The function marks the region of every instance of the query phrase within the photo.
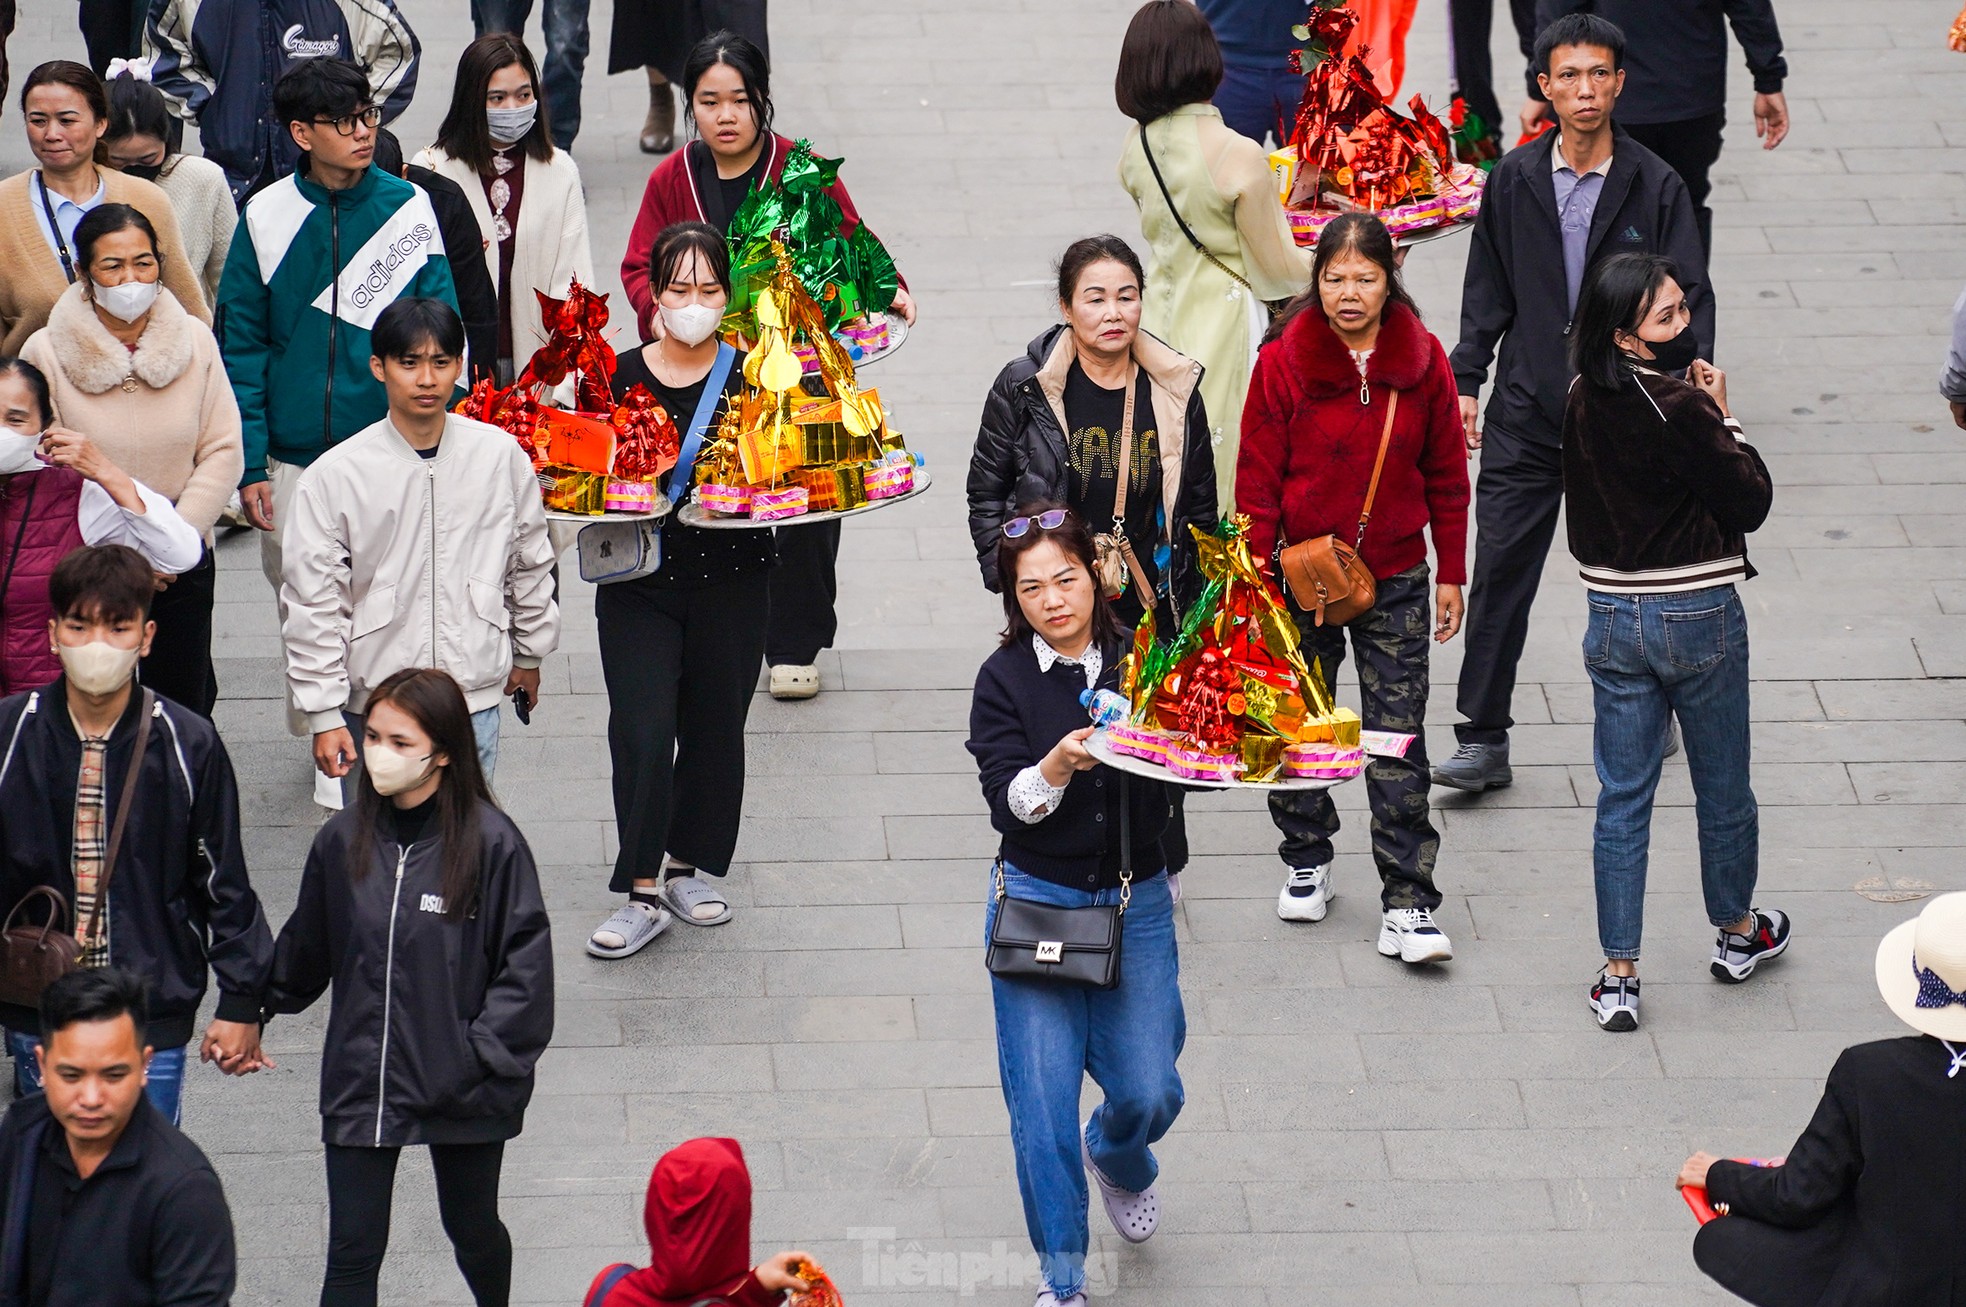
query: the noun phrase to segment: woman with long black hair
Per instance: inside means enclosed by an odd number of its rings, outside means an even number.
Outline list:
[[[493,801],[481,770],[469,709],[455,681],[437,669],[406,669],[387,678],[369,695],[364,721],[363,762],[354,805],[328,820],[309,852],[297,906],[278,936],[269,1012],[301,1013],[332,985],[333,999],[322,1063],[320,1096],[329,1196],[329,1247],[321,1307],[373,1307],[387,1244],[395,1169],[404,1145],[429,1145],[443,1227],[478,1307],[503,1307],[510,1297],[512,1242],[497,1212],[503,1145],[521,1132],[535,1065],[554,1029],[551,935],[533,858],[522,834]]]

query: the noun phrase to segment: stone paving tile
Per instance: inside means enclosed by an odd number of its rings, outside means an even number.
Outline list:
[[[1671,1172],[1693,1147],[1780,1152],[1801,1128],[1838,1049],[1894,1030],[1868,979],[1875,938],[1917,904],[1875,904],[1851,892],[1861,877],[1966,887],[1955,856],[1966,791],[1966,453],[1932,389],[1966,255],[1966,154],[1958,60],[1939,46],[1946,15],[1926,4],[1879,7],[1856,27],[1828,0],[1787,0],[1792,140],[1767,154],[1737,129],[1716,172],[1716,281],[1735,408],[1777,477],[1775,513],[1751,546],[1762,577],[1748,586],[1764,897],[1797,916],[1798,942],[1779,968],[1738,989],[1712,983],[1685,767],[1668,764],[1655,819],[1645,1030],[1618,1040],[1592,1029],[1582,995],[1598,964],[1590,886],[1590,706],[1575,572],[1559,548],[1547,566],[1517,695],[1516,787],[1483,800],[1442,799],[1440,882],[1457,959],[1417,972],[1381,958],[1359,787],[1339,791],[1338,901],[1318,927],[1276,921],[1276,836],[1257,795],[1196,798],[1189,807],[1196,855],[1177,920],[1191,1038],[1181,1064],[1188,1107],[1160,1148],[1167,1223],[1150,1245],[1123,1246],[1094,1211],[1093,1288],[1112,1303],[1661,1307],[1723,1301],[1697,1274]],[[901,426],[938,475],[929,495],[850,529],[841,554],[841,630],[814,703],[755,701],[733,923],[710,931],[677,926],[640,958],[603,965],[579,944],[614,899],[605,889],[614,843],[591,588],[567,578],[565,639],[530,729],[507,719],[498,789],[534,844],[558,934],[559,1023],[524,1134],[508,1151],[503,1203],[519,1252],[515,1302],[568,1302],[601,1263],[636,1253],[640,1191],[653,1156],[690,1133],[742,1137],[757,1182],[756,1246],[803,1243],[835,1269],[852,1304],[1028,1304],[1033,1294],[977,941],[991,837],[964,741],[972,670],[994,644],[1002,609],[978,584],[962,516],[960,477],[989,379],[1049,321],[1049,262],[1074,235],[1139,230],[1112,171],[1123,124],[1111,106],[1110,69],[1131,1],[778,0],[772,12],[781,124],[848,158],[846,178],[919,292],[922,326],[878,378]],[[187,1123],[224,1175],[241,1232],[241,1303],[307,1303],[316,1297],[325,1222],[314,1099],[323,1010],[268,1030],[281,1069],[238,1084],[199,1068],[187,1083]],[[315,823],[304,754],[282,731],[277,632],[251,540],[220,549],[218,718],[242,778],[254,875],[274,919],[285,917]],[[604,292],[650,162],[634,149],[640,81],[589,69],[580,159]],[[383,1300],[418,1304],[466,1300],[438,1225],[426,1159],[404,1161]],[[409,145],[431,137],[467,27],[461,6],[414,10],[427,61],[422,93],[395,128]],[[1452,336],[1465,245],[1421,247],[1405,271],[1435,330]],[[1442,2],[1425,0],[1411,38],[1409,86],[1438,99],[1445,82]],[[19,68],[78,48],[66,12],[25,11],[9,52]],[[1450,749],[1457,647],[1435,662],[1431,746]],[[1746,123],[1746,78],[1734,69],[1730,117]],[[7,129],[0,157],[17,168],[25,152]]]

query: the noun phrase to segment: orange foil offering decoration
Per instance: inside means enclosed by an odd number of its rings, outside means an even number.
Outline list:
[[[790,1307],[844,1307],[843,1300],[837,1288],[822,1267],[808,1261],[800,1261],[793,1272],[810,1286],[806,1291],[794,1293],[790,1300]]]

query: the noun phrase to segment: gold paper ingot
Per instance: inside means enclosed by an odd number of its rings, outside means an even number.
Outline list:
[[[1333,710],[1329,716],[1334,741],[1340,748],[1353,749],[1360,747],[1362,723],[1358,715],[1350,709],[1341,707]]]
[[[544,506],[551,510],[598,516],[604,513],[607,477],[575,467],[549,464],[538,470]]]
[[[1281,770],[1286,741],[1279,737],[1246,731],[1241,737],[1240,748],[1243,764],[1242,779],[1247,781],[1266,782],[1274,780]]]
[[[771,413],[762,424],[741,434],[736,443],[745,481],[754,486],[775,484],[788,472],[803,465],[796,426],[785,421],[782,408]]]

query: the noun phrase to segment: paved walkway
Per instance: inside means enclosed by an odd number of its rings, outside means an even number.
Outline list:
[[[1334,914],[1314,929],[1277,922],[1275,833],[1254,800],[1198,800],[1180,929],[1189,1020],[1186,1111],[1164,1145],[1164,1229],[1149,1246],[1123,1247],[1099,1218],[1093,1288],[1117,1303],[1665,1307],[1710,1300],[1689,1258],[1692,1224],[1669,1183],[1686,1152],[1779,1153],[1802,1127],[1838,1048],[1894,1029],[1869,980],[1875,939],[1912,910],[1854,894],[1863,879],[1961,887],[1954,853],[1966,781],[1966,607],[1966,447],[1934,392],[1949,304],[1966,273],[1966,59],[1944,52],[1944,0],[1842,3],[1784,0],[1795,132],[1773,155],[1751,148],[1746,77],[1732,69],[1734,126],[1715,195],[1722,352],[1738,410],[1777,478],[1776,514],[1754,542],[1756,786],[1764,807],[1764,899],[1794,914],[1798,943],[1780,969],[1740,990],[1710,982],[1684,767],[1670,767],[1658,820],[1644,1031],[1615,1039],[1595,1031],[1582,1002],[1596,959],[1589,878],[1590,704],[1577,650],[1584,605],[1562,553],[1552,560],[1518,694],[1517,786],[1480,804],[1444,803],[1440,879],[1458,960],[1426,975],[1380,958],[1357,786],[1347,789]],[[533,726],[507,722],[498,789],[534,842],[559,934],[559,1024],[524,1135],[508,1152],[503,1207],[518,1247],[517,1300],[568,1304],[601,1262],[638,1254],[642,1185],[655,1155],[690,1134],[739,1136],[757,1179],[755,1253],[800,1242],[833,1268],[850,1302],[1029,1304],[1034,1288],[1014,1183],[978,937],[989,831],[963,744],[968,686],[1001,616],[976,582],[959,487],[984,388],[1051,316],[1048,263],[1074,236],[1138,228],[1113,173],[1121,122],[1109,87],[1130,0],[775,0],[772,13],[781,126],[847,158],[846,178],[923,303],[922,327],[877,380],[939,480],[933,493],[846,532],[839,639],[815,703],[756,702],[734,922],[711,931],[679,925],[636,960],[600,965],[579,948],[602,914],[613,836],[590,596],[576,590]],[[280,1069],[237,1084],[201,1070],[187,1087],[189,1129],[221,1166],[240,1231],[242,1304],[313,1302],[326,1219],[314,1100],[322,1012],[269,1032]],[[243,781],[255,883],[282,920],[316,821],[302,748],[281,734],[272,606],[247,539],[222,551],[219,718]],[[636,75],[607,78],[596,55],[580,143],[598,264],[613,267],[649,165],[633,148],[644,97]],[[391,1304],[462,1301],[422,1158],[406,1161],[384,1291]],[[461,3],[409,2],[428,59],[418,100],[396,129],[411,150],[433,135],[468,28]],[[1464,244],[1420,250],[1407,273],[1436,330],[1453,336]],[[17,71],[81,47],[61,6],[28,7],[11,51]],[[1443,4],[1428,0],[1411,43],[1411,89],[1444,94]],[[1435,668],[1434,748],[1451,747],[1453,650]],[[25,159],[12,104],[0,128],[9,171]],[[595,0],[596,51],[606,51],[609,0]]]

